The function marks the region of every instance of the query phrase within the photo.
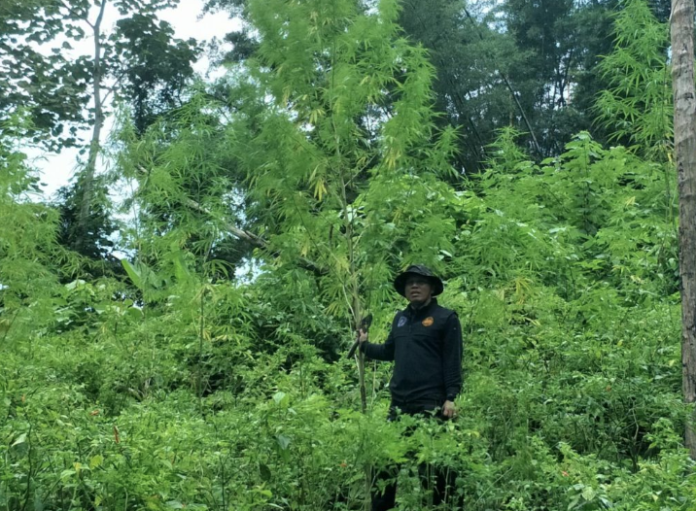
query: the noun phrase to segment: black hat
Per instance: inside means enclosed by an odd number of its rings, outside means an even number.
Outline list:
[[[430,269],[423,265],[410,265],[406,270],[395,278],[394,282],[394,286],[396,290],[400,295],[405,296],[405,286],[407,278],[411,275],[417,275],[425,277],[429,280],[433,288],[432,296],[436,296],[442,293],[444,289],[444,285],[441,279],[435,275]]]

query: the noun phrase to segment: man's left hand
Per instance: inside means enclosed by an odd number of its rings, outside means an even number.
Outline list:
[[[456,417],[456,410],[454,402],[447,400],[444,404],[442,410],[443,416],[444,416],[451,419],[452,418]]]

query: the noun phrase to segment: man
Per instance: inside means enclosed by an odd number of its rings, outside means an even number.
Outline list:
[[[400,412],[409,415],[426,414],[438,414],[444,419],[452,419],[456,414],[454,400],[460,391],[462,383],[462,345],[461,326],[456,313],[439,305],[435,297],[444,291],[443,281],[433,274],[431,270],[422,265],[410,265],[406,271],[396,277],[394,284],[395,290],[410,302],[406,309],[397,313],[392,323],[390,334],[384,344],[373,344],[369,342],[367,332],[359,332],[360,349],[371,359],[395,362],[393,375],[389,386],[392,399],[388,420],[394,420]],[[372,506],[373,511],[391,510],[395,505],[396,485],[388,485],[383,495],[373,493]],[[444,497],[445,483],[443,475],[439,473],[433,502],[438,505]]]

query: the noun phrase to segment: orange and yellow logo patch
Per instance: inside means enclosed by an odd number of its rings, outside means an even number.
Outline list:
[[[427,327],[431,326],[434,322],[434,321],[433,317],[427,317],[422,321],[422,325],[426,327]]]

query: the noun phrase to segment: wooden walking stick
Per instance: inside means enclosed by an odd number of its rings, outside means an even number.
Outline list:
[[[358,350],[358,365],[360,389],[361,405],[362,412],[365,413],[366,411],[367,400],[366,395],[366,388],[364,374],[364,356],[362,352]],[[360,334],[360,331],[368,332],[372,321],[372,314],[367,314],[359,323],[357,337],[350,350],[349,349],[348,357],[353,357],[355,354],[360,344],[359,338]]]
[[[361,320],[359,326],[358,337],[350,349],[348,353],[348,358],[352,358],[354,355],[360,343],[359,341],[360,331],[368,332],[371,325],[373,319],[372,314],[369,314]]]
[[[372,314],[368,314],[359,321],[358,325],[357,338],[351,347],[348,353],[348,358],[352,358],[357,353],[357,358],[359,377],[361,404],[362,413],[366,412],[367,403],[365,377],[365,357],[361,350],[357,350],[360,345],[360,337],[361,331],[368,332],[373,319]],[[368,463],[364,466],[365,478],[365,494],[366,496],[364,510],[370,510],[370,500],[372,481],[372,466]]]

